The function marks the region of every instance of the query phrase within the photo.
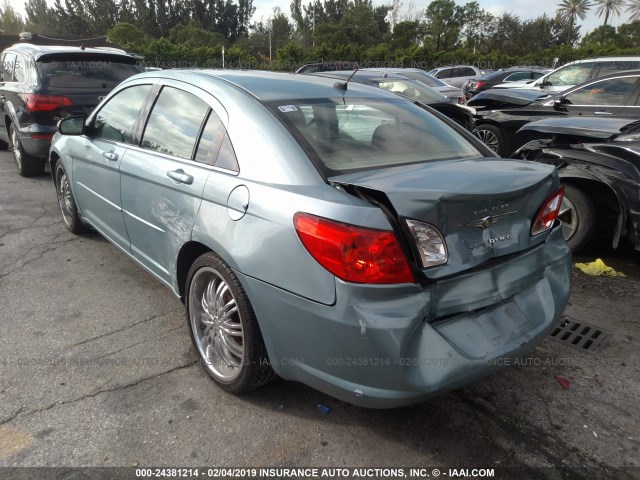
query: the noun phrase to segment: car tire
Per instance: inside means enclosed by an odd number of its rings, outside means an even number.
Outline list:
[[[19,139],[18,132],[14,125],[11,123],[9,130],[9,137],[14,159],[18,167],[19,173],[21,176],[26,177],[34,176],[43,174],[45,169],[45,159],[36,158],[29,155],[25,152]]]
[[[570,185],[565,185],[565,190],[563,200],[558,218],[562,223],[563,236],[568,243],[572,251],[576,252],[584,248],[591,239],[595,230],[596,218],[595,207],[590,197],[577,187]]]
[[[186,283],[185,294],[187,319],[192,340],[203,367],[220,388],[228,392],[238,394],[257,388],[271,381],[275,376],[270,364],[260,329],[254,312],[246,292],[236,276],[220,257],[211,251],[200,256],[191,266]]]
[[[482,124],[476,127],[475,132],[476,135],[484,144],[501,157],[504,157],[510,153],[508,150],[508,144],[504,132],[497,126],[489,124]]]
[[[76,204],[71,187],[71,183],[62,164],[58,163],[55,170],[56,188],[58,203],[63,219],[64,224],[69,231],[75,234],[80,234],[87,231],[87,227],[79,216]]]

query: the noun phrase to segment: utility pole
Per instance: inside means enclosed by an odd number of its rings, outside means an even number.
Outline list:
[[[222,46],[222,67],[224,70],[225,66],[225,48],[223,44]]]
[[[312,27],[312,45],[314,49],[315,47],[315,27],[316,17],[316,13],[315,8],[316,10],[316,5],[315,0],[314,0],[312,12],[313,17],[312,22],[313,20]]]
[[[269,32],[269,52],[270,64],[272,61],[272,44],[271,31],[271,27],[270,25]]]

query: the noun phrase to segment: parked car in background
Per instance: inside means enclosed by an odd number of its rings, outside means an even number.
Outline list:
[[[532,81],[541,77],[551,70],[545,69],[539,69],[514,67],[487,74],[487,75],[471,79],[465,82],[462,89],[467,100],[479,93],[500,84],[515,82],[525,82]]]
[[[484,143],[501,156],[508,156],[529,140],[533,139],[529,131],[518,132],[522,126],[532,121],[553,117],[614,117],[632,120],[640,119],[640,70],[617,73],[586,82],[565,92],[555,95],[548,95],[538,90],[525,90],[511,91],[490,89],[475,96],[467,104],[477,109],[475,132]]]
[[[548,93],[556,93],[561,92],[587,81],[608,75],[615,72],[640,69],[640,57],[603,57],[588,59],[584,59],[568,63],[561,67],[533,81],[526,80],[521,82],[507,82],[497,85],[491,88],[498,89],[527,88],[532,89],[542,90]]]
[[[426,73],[437,78],[455,87],[461,88],[467,80],[485,75],[488,71],[482,70],[474,66],[448,66],[444,67],[435,68]]]
[[[310,74],[318,72],[334,71],[347,70],[352,70],[359,67],[358,66],[357,62],[343,61],[326,61],[306,64],[299,68],[294,72],[297,74]]]
[[[366,68],[361,71],[372,71],[380,73],[389,72],[411,78],[422,83],[444,95],[453,103],[464,103],[465,99],[462,90],[432,76],[425,71],[417,68]]]
[[[452,120],[467,130],[471,131],[473,126],[475,110],[469,107],[452,103],[443,95],[427,86],[423,83],[403,75],[385,71],[369,70],[358,70],[354,71],[328,72],[314,74],[315,75],[364,84],[383,89],[429,106]]]
[[[0,148],[5,149],[10,147],[21,176],[29,176],[43,173],[52,137],[56,130],[56,123],[63,118],[79,115],[86,115],[120,82],[133,75],[144,71],[135,58],[118,49],[106,48],[90,48],[55,46],[39,46],[23,43],[5,49],[0,57]]]
[[[531,160],[556,166],[565,190],[559,217],[563,225],[563,235],[574,252],[584,247],[595,234],[605,235],[612,239],[612,247],[617,248],[620,240],[625,239],[640,251],[640,121],[629,123],[628,119],[575,117],[573,118],[555,118],[531,122],[520,129],[544,135],[553,135],[551,139],[537,140],[527,143],[516,152],[515,157]]]
[[[478,140],[420,105],[378,88],[318,76],[223,70],[169,70],[138,75],[122,83],[90,115],[64,119],[52,144],[50,161],[64,225],[76,234],[89,224],[185,301],[188,328],[203,368],[223,390],[238,394],[265,384],[277,374],[357,405],[380,408],[407,405],[466,384],[511,363],[547,337],[568,303],[572,278],[570,253],[556,218],[563,194],[555,168],[537,163],[499,159]]]

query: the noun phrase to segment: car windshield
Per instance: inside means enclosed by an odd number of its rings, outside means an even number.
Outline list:
[[[438,118],[416,104],[403,100],[360,98],[325,98],[271,102],[268,106],[278,116],[300,144],[327,174],[441,160],[481,157],[481,153],[469,140]]]
[[[133,59],[129,61],[126,57],[118,56],[98,55],[48,56],[36,62],[38,73],[44,86],[54,88],[111,89],[129,77],[143,71],[142,67]]]

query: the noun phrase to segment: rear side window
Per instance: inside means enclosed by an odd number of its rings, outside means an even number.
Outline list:
[[[188,159],[192,158],[196,142],[209,108],[208,104],[190,93],[174,88],[164,86],[150,114],[142,139],[142,147],[151,150]]]
[[[26,60],[21,55],[17,55],[16,57],[14,71],[14,81],[21,83],[26,83],[28,76],[28,66]]]
[[[476,72],[471,68],[467,67],[459,67],[461,68],[457,68],[454,74],[455,77],[468,76],[475,76]]]
[[[568,103],[576,105],[603,105],[616,106],[623,105],[623,102],[635,87],[638,77],[622,77],[596,82],[573,91],[565,96],[565,99]]]
[[[125,89],[119,92],[106,103],[97,114],[94,121],[94,126],[96,130],[95,137],[110,140],[127,143],[133,143],[133,139],[134,127],[140,111],[151,89],[151,85],[137,85]]]
[[[293,135],[312,158],[319,159],[326,173],[363,170],[373,168],[456,158],[469,158],[482,156],[473,144],[441,120],[413,103],[400,99],[396,101],[391,99],[382,100],[370,98],[339,99],[328,98],[312,100],[288,101],[284,104],[271,103],[272,111],[281,118]]]
[[[504,82],[510,82],[526,80],[531,78],[531,76],[529,72],[518,72],[512,74],[508,76],[504,79]]]
[[[630,70],[640,69],[640,60],[636,60],[628,59],[630,60],[610,61],[604,61],[596,62],[596,67],[600,67],[597,73],[598,78],[609,74],[616,73],[621,71]]]
[[[143,72],[142,67],[133,59],[129,59],[112,55],[94,55],[56,56],[48,55],[36,61],[36,66],[44,88],[69,89],[73,88],[110,90],[126,79],[135,74]]]
[[[592,62],[583,63],[564,67],[553,73],[548,76],[545,83],[552,86],[572,86],[580,84],[588,80],[594,65]]]
[[[195,161],[212,165],[214,165],[217,155],[223,140],[226,133],[226,129],[216,113],[212,110],[211,110],[205,126],[202,133],[196,152]]]
[[[13,74],[16,56],[14,53],[9,52],[4,55],[2,59],[2,63],[1,76],[0,80],[4,82],[13,82],[14,80]]]

